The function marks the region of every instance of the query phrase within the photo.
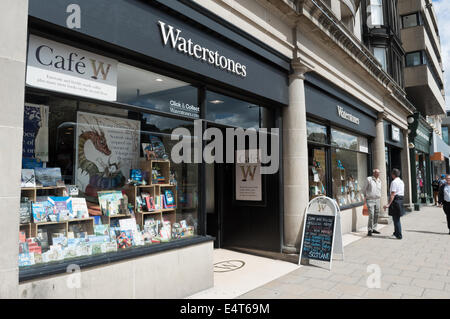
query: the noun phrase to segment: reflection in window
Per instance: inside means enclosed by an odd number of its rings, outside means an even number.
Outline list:
[[[445,143],[449,144],[448,133],[448,127],[443,126],[442,129],[442,137]]]
[[[273,112],[267,108],[263,107],[241,100],[210,91],[207,91],[206,97],[207,105],[207,110],[206,119],[219,124],[236,127],[240,127],[245,129],[249,128],[253,128],[257,129],[262,127],[267,128],[273,127]]]
[[[331,137],[332,145],[335,146],[339,147],[353,150],[357,151],[358,149],[358,137],[344,132],[336,129],[331,129]]]
[[[424,62],[422,58],[422,54],[419,50],[419,52],[407,53],[406,56],[406,67],[418,66],[419,65],[425,64],[425,60]]]
[[[198,105],[197,89],[187,83],[152,72],[134,67],[126,64],[119,63],[118,68],[118,102],[145,107],[151,109],[183,116],[194,118],[199,118],[200,112]]]
[[[313,122],[307,121],[307,135],[308,141],[322,143],[324,144],[327,143],[327,127]]]
[[[383,70],[387,71],[387,63],[386,52],[386,48],[376,47],[373,48],[373,53],[375,57],[381,65]]]

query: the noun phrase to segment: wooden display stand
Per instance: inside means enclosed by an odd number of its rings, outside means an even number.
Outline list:
[[[170,185],[170,162],[163,160],[149,160],[141,159],[140,164],[140,168],[144,171],[148,172],[149,178],[149,182],[153,182],[152,175],[152,169],[155,165],[159,166],[161,174],[164,178],[163,183],[136,186],[128,185],[124,190],[128,197],[128,202],[134,206],[135,210],[136,221],[139,226],[143,228],[146,216],[154,216],[162,221],[168,220],[172,223],[176,223],[177,196],[176,185]],[[68,232],[70,224],[75,223],[80,223],[85,224],[88,234],[94,234],[94,217],[86,219],[76,219],[58,222],[34,222],[20,225],[20,230],[25,231],[27,238],[32,237],[36,237],[38,233],[38,229],[47,227],[58,228],[62,231]],[[172,190],[175,201],[175,208],[163,208],[152,211],[138,211],[136,203],[136,197],[141,195],[141,192],[148,192],[154,199],[158,196],[163,195],[166,189]],[[22,188],[21,193],[22,197],[27,197],[30,201],[35,202],[41,191],[46,191],[52,193],[46,196],[64,196],[65,185],[55,187],[44,187]],[[109,216],[101,215],[102,224],[110,225],[112,220],[119,219],[131,218],[130,214],[121,214],[119,215]]]
[[[73,219],[65,221],[55,222],[45,222],[31,223],[31,237],[36,237],[38,233],[38,229],[41,228],[45,228],[51,226],[54,228],[58,228],[61,230],[65,231],[66,236],[69,231],[69,226],[72,224],[84,224],[84,227],[89,235],[93,235],[94,233],[94,218],[90,217],[91,218],[77,219]]]
[[[141,159],[140,164],[140,168],[144,171],[148,173],[149,178],[149,182],[153,182],[152,174],[152,170],[155,165],[159,166],[161,173],[164,178],[164,183],[157,184],[153,183],[146,185],[141,185],[137,186],[129,185],[125,191],[128,197],[129,203],[133,205],[135,209],[136,221],[139,226],[143,228],[146,216],[153,216],[162,220],[168,220],[172,223],[176,223],[176,215],[177,199],[176,186],[170,184],[170,162],[163,160],[149,160]],[[155,199],[158,196],[163,195],[165,190],[168,189],[172,190],[175,201],[175,208],[159,209],[151,211],[138,211],[136,203],[136,197],[141,195],[142,192],[145,192]]]
[[[21,197],[26,197],[35,204],[38,195],[40,197],[40,193],[44,192],[53,193],[47,196],[64,196],[65,186],[55,186],[51,187],[25,187],[21,188]],[[26,223],[24,224],[20,224],[19,231],[25,231],[27,238],[31,237],[35,237],[35,234],[37,234],[37,228],[31,223]]]

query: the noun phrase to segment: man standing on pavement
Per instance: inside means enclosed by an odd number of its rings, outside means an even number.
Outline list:
[[[447,221],[447,225],[449,229],[449,235],[450,233],[450,175],[446,175],[446,182],[441,185],[439,191],[439,205],[441,206],[443,205],[444,212],[446,215]]]
[[[380,171],[377,169],[373,169],[373,176],[368,177],[363,193],[365,197],[365,201],[369,211],[368,226],[368,236],[372,236],[372,233],[376,234],[380,234],[376,229],[377,227],[381,204],[380,205],[381,193],[381,181],[379,178]]]
[[[392,180],[390,187],[390,199],[388,204],[383,207],[384,209],[389,208],[389,215],[393,217],[394,231],[393,235],[398,239],[402,239],[402,232],[400,220],[400,217],[404,215],[404,208],[403,204],[404,196],[404,182],[400,178],[400,169],[393,169],[391,174]]]

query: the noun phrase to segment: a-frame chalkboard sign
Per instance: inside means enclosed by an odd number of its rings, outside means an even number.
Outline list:
[[[341,221],[340,216],[340,211],[336,201],[328,197],[320,196],[310,201],[306,209],[304,219],[302,240],[300,252],[299,264],[309,264],[327,268],[331,270],[332,259],[343,259],[344,255],[342,237]]]

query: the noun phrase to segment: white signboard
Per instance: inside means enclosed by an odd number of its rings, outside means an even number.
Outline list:
[[[310,201],[306,209],[304,220],[301,246],[300,251],[299,264],[303,262],[321,267],[325,266],[331,270],[332,260],[338,258],[342,260],[344,256],[340,215],[339,208],[335,200],[324,196],[319,196]]]
[[[236,200],[241,201],[262,201],[262,191],[261,164],[259,160],[259,150],[238,150],[236,153],[235,185]]]
[[[29,39],[26,82],[28,85],[44,89],[97,99],[109,101],[116,101],[117,97],[117,61],[112,59],[101,56],[76,48],[33,35],[30,35]]]
[[[397,127],[393,125],[391,125],[391,130],[392,140],[395,141],[399,142],[400,140],[400,129]]]
[[[76,184],[82,192],[89,196],[97,196],[96,192],[102,190],[115,189],[123,187],[129,177],[130,169],[138,167],[138,162],[140,154],[140,122],[128,119],[101,115],[82,112],[78,112],[77,117],[76,144],[77,149],[76,156]]]

